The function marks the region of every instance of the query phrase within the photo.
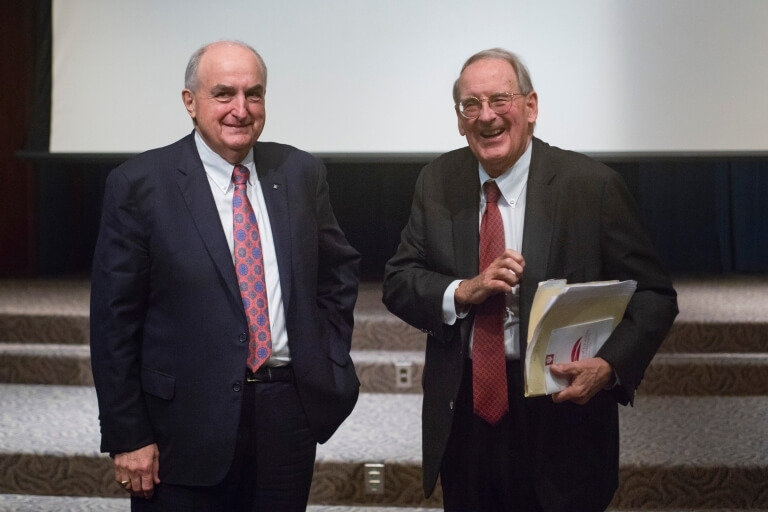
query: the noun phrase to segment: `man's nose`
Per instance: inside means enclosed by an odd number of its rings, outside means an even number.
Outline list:
[[[232,115],[240,119],[244,118],[248,115],[247,106],[247,101],[244,94],[237,94],[234,98],[231,104],[232,108]]]
[[[490,101],[481,101],[481,110],[478,119],[482,121],[487,120],[491,120],[497,116],[497,115],[490,106]]]

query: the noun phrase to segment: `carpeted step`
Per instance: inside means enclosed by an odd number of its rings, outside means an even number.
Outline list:
[[[660,395],[715,396],[768,395],[768,353],[738,353],[692,354],[660,353],[654,358],[638,391],[642,394]],[[0,343],[0,383],[64,385],[93,385],[90,366],[88,345],[73,345],[9,343]],[[421,379],[425,355],[421,351],[367,350],[354,350],[352,355],[361,384],[361,391],[365,393],[421,393]]]
[[[733,352],[746,353],[765,352],[768,347],[768,322],[750,322],[710,321],[704,322],[682,319],[675,321],[666,338],[659,349],[659,353],[729,353]]]
[[[768,276],[735,276],[729,277],[709,276],[705,278],[682,278],[675,281],[678,297],[680,313],[660,349],[661,352],[687,353],[764,352],[768,349],[768,317],[764,314],[768,309]],[[360,350],[424,350],[426,334],[400,321],[386,310],[381,301],[381,286],[377,283],[363,283],[360,288],[358,303],[355,312],[356,325],[353,340],[353,348]]]
[[[621,408],[621,462],[620,487],[613,504],[614,508],[660,510],[674,508],[768,508],[768,436],[764,435],[768,419],[768,397],[672,397],[638,396],[635,408]],[[0,385],[0,493],[105,497],[120,497],[121,491],[114,481],[110,458],[97,453],[99,440],[95,394],[91,387]],[[420,477],[420,396],[413,394],[363,394],[353,414],[329,442],[319,447],[311,503],[344,506],[366,505],[416,507],[439,507],[439,494],[428,501],[422,497]],[[368,494],[365,483],[366,464],[383,464],[383,494]]]
[[[764,313],[768,308],[768,276],[680,278],[674,283],[679,293],[680,314],[660,350],[664,352],[688,353],[733,352],[764,352],[768,346],[768,321]],[[33,280],[0,280],[0,342],[88,344],[89,281],[84,279],[76,280],[37,279]],[[381,303],[381,283],[361,283],[359,298],[355,312],[356,326],[353,335],[353,348],[357,350],[424,350],[426,335],[391,315]]]
[[[386,350],[403,351],[424,350],[426,346],[426,334],[404,322],[388,312],[376,311],[368,311],[356,308],[355,313],[355,326],[352,338],[352,348],[356,350]]]
[[[104,498],[82,497],[50,496],[9,494],[0,495],[0,512],[120,512],[130,512],[130,501],[126,498]]]
[[[39,279],[19,280],[0,280],[0,341],[13,342],[75,344],[87,343],[89,338],[88,314],[89,310],[90,284],[88,280],[80,279],[67,280],[61,279]]]
[[[22,342],[32,344],[48,343],[65,344],[87,344],[89,339],[89,318],[87,314],[40,313],[32,311],[24,313],[8,313],[0,310],[0,340],[7,342]]]
[[[644,378],[638,390],[639,394],[658,395],[710,396],[734,396],[757,395],[768,396],[768,352],[761,353],[719,353],[701,354],[679,353],[658,353],[647,370]]]
[[[361,383],[361,391],[369,393],[422,393],[421,381],[424,364],[424,353],[420,351],[359,350],[353,350],[351,355],[353,359],[357,373]]]
[[[652,395],[715,396],[734,396],[757,395],[768,396],[768,353],[757,353],[737,354],[731,353],[693,354],[658,353],[652,362],[637,393]],[[353,351],[352,355],[364,392],[391,393],[421,393],[421,379],[424,363],[423,352],[405,351],[371,351]]]
[[[88,345],[80,344],[39,344],[17,343],[0,343],[0,383],[66,385],[93,385],[93,380],[90,363],[90,350]]]
[[[768,318],[765,313],[768,309],[768,275],[735,275],[731,276],[717,276],[676,278],[674,284],[678,294],[678,301],[680,312],[670,332],[660,350],[664,352],[693,353],[732,352],[765,352],[768,348]]]
[[[90,353],[88,345],[7,343],[0,343],[0,383],[93,386],[93,380],[90,364]],[[421,373],[423,366],[423,353],[410,351],[353,351],[353,357],[362,386],[362,392],[398,392],[421,393]]]
[[[680,312],[660,351],[682,353],[737,352],[765,352],[768,347],[768,319],[765,314],[768,309],[768,276],[737,276],[680,277],[675,280]],[[422,350],[427,336],[419,330],[402,323],[388,312],[381,302],[381,283],[362,283],[356,310],[356,325],[353,347],[358,350]]]
[[[130,512],[130,500],[126,498],[99,498],[55,496],[21,495],[6,494],[0,496],[0,512]],[[443,509],[437,508],[382,507],[341,506],[326,505],[311,505],[307,507],[307,512],[439,512]]]
[[[130,512],[130,501],[126,498],[98,498],[64,497],[21,495],[0,495],[0,512]],[[306,512],[441,512],[443,508],[427,508],[359,506],[309,505]],[[664,509],[641,511],[644,512],[732,512],[732,509]],[[608,509],[608,512],[640,512],[640,510],[628,510]],[[747,512],[768,512],[768,511],[752,509]]]

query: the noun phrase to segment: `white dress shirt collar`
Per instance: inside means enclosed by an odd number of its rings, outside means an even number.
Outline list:
[[[479,176],[481,187],[481,193],[483,203],[484,201],[484,196],[482,192],[482,185],[487,181],[491,179],[495,180],[501,192],[502,196],[510,206],[516,207],[526,186],[530,165],[532,149],[532,145],[530,141],[525,151],[515,163],[501,175],[495,179],[490,177],[481,164],[479,164]]]
[[[234,166],[211,149],[205,142],[197,131],[195,131],[195,140],[196,146],[205,170],[214,184],[224,192],[232,185],[232,177]],[[251,187],[255,184],[255,164],[253,156],[253,147],[248,152],[246,156],[240,164],[248,168],[250,172],[248,182]]]

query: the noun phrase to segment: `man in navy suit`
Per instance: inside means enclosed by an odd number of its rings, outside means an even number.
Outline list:
[[[189,61],[182,98],[195,127],[193,133],[168,146],[141,154],[113,170],[107,179],[101,225],[92,268],[91,323],[92,366],[99,404],[103,451],[114,456],[115,480],[132,495],[132,510],[249,511],[304,511],[308,500],[317,443],[325,442],[352,411],[360,388],[349,354],[358,281],[359,254],[345,240],[331,209],[324,165],[311,155],[287,145],[257,142],[264,126],[267,69],[257,51],[240,42],[216,42],[199,49]],[[234,172],[236,165],[247,178],[245,189],[261,241],[258,266],[267,305],[268,356],[263,362],[250,364],[252,334],[234,258],[233,220]]]
[[[391,311],[428,334],[423,379],[423,480],[425,494],[431,494],[440,475],[446,512],[538,511],[553,512],[593,512],[606,509],[618,485],[618,403],[631,403],[645,370],[677,314],[676,295],[669,278],[656,257],[627,188],[616,173],[586,156],[553,147],[533,136],[539,102],[526,68],[514,54],[498,48],[477,53],[467,60],[453,88],[459,132],[467,138],[467,147],[442,155],[423,169],[417,182],[410,219],[402,234],[400,246],[386,267],[383,300]],[[522,370],[531,306],[539,281],[564,278],[571,282],[636,279],[637,288],[620,323],[595,358],[553,366],[551,371],[571,384],[553,397],[524,398]],[[488,419],[476,410],[473,360],[476,354],[479,311],[498,297],[501,301],[495,320],[500,379],[494,380],[499,414]],[[479,266],[481,218],[494,202],[503,226],[501,248],[484,269]],[[480,192],[487,181],[488,196]]]

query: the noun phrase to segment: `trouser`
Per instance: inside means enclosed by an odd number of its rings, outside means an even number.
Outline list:
[[[152,499],[132,498],[131,510],[142,512],[172,511],[177,512],[215,512],[223,511],[246,512],[280,512],[305,511],[307,504],[312,477],[316,450],[316,445],[300,402],[295,385],[292,381],[252,382],[244,384],[242,413],[233,463],[226,477],[220,484],[210,487],[191,487],[160,483],[156,488]]]

